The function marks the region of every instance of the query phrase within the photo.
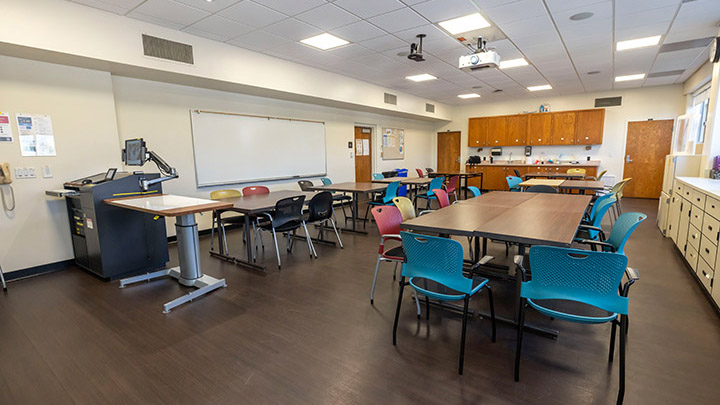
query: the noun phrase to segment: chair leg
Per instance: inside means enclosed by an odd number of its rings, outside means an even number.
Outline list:
[[[366,225],[367,221],[369,212],[371,204],[368,203],[367,205],[366,212],[364,218],[364,222]]]
[[[626,351],[626,343],[627,337],[626,333],[627,321],[627,315],[621,315],[620,320],[620,345],[619,349],[620,353],[620,357],[619,388],[617,402],[618,405],[622,404],[624,399],[625,385],[625,373]]]
[[[308,243],[308,247],[310,252],[310,256],[312,259],[313,255],[316,259],[318,257],[315,249],[313,244],[306,226],[306,224],[303,220],[303,227],[305,231],[307,243]]]
[[[336,235],[340,248],[343,249],[344,247],[341,240],[336,224],[337,223],[333,220],[330,221],[333,227],[333,229]]]
[[[396,261],[394,266],[393,275],[393,281],[397,280],[396,279],[396,276],[398,264],[399,262]]]
[[[466,293],[464,300],[463,315],[462,329],[461,338],[461,345],[459,361],[459,375],[463,375],[464,357],[465,346],[467,323],[468,311],[469,301],[469,297]]]
[[[210,251],[214,251],[214,236],[215,228],[217,224],[217,215],[216,211],[213,211],[212,214],[211,236],[211,240]]]
[[[226,235],[224,222],[220,221],[221,229],[223,236],[223,241],[226,254],[228,252],[228,248],[227,239]]]
[[[473,262],[475,261],[474,257],[474,253],[473,244],[472,245],[473,238],[471,237],[467,237],[469,250],[468,248],[471,262]]]
[[[485,287],[487,289],[489,301],[491,319],[492,329],[492,338],[491,340],[494,344],[496,341],[496,322],[494,305],[494,301],[493,297],[492,290],[489,285],[486,284]]]
[[[616,319],[611,322],[611,334],[609,352],[609,356],[608,361],[613,363],[614,355],[615,341],[617,325],[617,319]]]
[[[274,228],[272,228],[273,237],[274,241],[277,258],[278,264],[278,268],[280,271],[281,267],[281,261],[280,257],[278,244],[277,237],[276,233]]]
[[[402,298],[405,285],[405,279],[402,275],[399,282],[400,287],[400,291],[399,291],[395,317],[393,329],[393,345],[396,345],[397,328],[398,326],[400,309],[401,309]]]
[[[374,303],[374,292],[377,278],[379,269],[379,264],[380,266],[382,256],[379,253],[377,261],[371,289],[370,300],[372,306]]]
[[[426,318],[426,320],[429,320],[430,314],[430,303],[429,298],[426,294],[425,299]]]
[[[514,378],[517,383],[519,380],[519,372],[521,351],[522,345],[522,341],[524,325],[525,309],[524,299],[521,298],[519,315],[517,329],[517,344],[516,348],[515,369]]]

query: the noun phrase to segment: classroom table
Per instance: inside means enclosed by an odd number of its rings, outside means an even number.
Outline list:
[[[216,200],[222,202],[226,203],[230,206],[222,211],[227,212],[233,212],[245,215],[243,225],[246,241],[246,259],[231,256],[224,248],[224,242],[219,231],[219,252],[210,251],[211,256],[229,261],[235,264],[251,268],[257,270],[266,271],[266,266],[256,264],[253,258],[252,226],[251,221],[251,217],[273,210],[277,202],[282,199],[298,196],[306,196],[305,204],[317,193],[289,190],[271,191],[266,194],[257,194],[238,197],[223,198]],[[218,213],[218,223],[222,213]]]
[[[427,177],[432,177],[445,176],[446,180],[450,177],[455,176],[459,176],[460,180],[458,186],[459,187],[464,190],[464,198],[467,199],[468,197],[468,179],[475,177],[480,177],[480,187],[481,191],[483,187],[483,181],[484,177],[482,172],[468,172],[460,170],[461,171],[451,171],[429,172]],[[462,183],[463,177],[465,181],[463,188]]]
[[[520,183],[519,186],[524,188],[539,185],[544,185],[557,188],[567,180],[559,179],[549,179],[535,178],[531,178]]]
[[[400,181],[402,185],[406,185],[412,188],[411,192],[416,192],[423,186],[427,186],[433,179],[426,177],[421,178],[419,177],[412,177],[408,178],[402,177],[388,177],[390,178],[376,179],[371,180],[374,183],[379,183],[388,184],[396,181]]]
[[[587,176],[583,173],[569,173],[547,172],[531,172],[525,174],[524,177],[526,179],[538,177],[544,178],[557,179],[583,179]]]
[[[358,203],[360,195],[383,191],[387,188],[387,184],[367,182],[344,182],[318,186],[313,186],[312,189],[318,191],[344,192],[353,194],[352,207],[352,228],[343,227],[342,230],[348,232],[363,234],[367,234],[367,232],[357,229],[358,212]]]
[[[593,180],[566,180],[560,184],[559,189],[562,191],[570,192],[573,190],[579,190],[580,192],[584,192],[588,190],[595,191],[605,190],[605,185],[603,181]]]
[[[401,223],[403,229],[419,232],[475,237],[474,256],[476,260],[485,255],[487,239],[497,240],[518,244],[518,255],[524,256],[526,247],[534,245],[544,245],[570,247],[591,198],[590,196],[580,195],[535,193],[491,192],[449,206]],[[521,280],[516,277],[516,311],[514,319],[497,317],[498,320],[516,325],[517,320]],[[528,325],[526,329],[556,338],[557,331]],[[510,276],[516,276],[516,268],[512,266],[507,268]],[[479,238],[483,238],[483,252],[480,256]]]
[[[203,274],[200,266],[198,225],[195,220],[195,214],[215,210],[230,208],[230,203],[173,195],[153,195],[151,196],[137,196],[103,200],[107,204],[122,208],[143,212],[153,215],[168,217],[176,217],[176,229],[179,263],[178,267],[148,273],[120,280],[120,287],[124,288],[128,284],[149,280],[165,276],[170,276],[177,279],[179,283],[196,289],[183,296],[164,304],[164,313],[168,313],[174,308],[219,288],[227,286],[224,279],[219,279]],[[128,237],[138,237],[141,235],[128,235]]]

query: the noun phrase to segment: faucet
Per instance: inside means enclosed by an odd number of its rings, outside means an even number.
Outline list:
[[[512,154],[514,153],[510,152],[509,163],[512,163]]]

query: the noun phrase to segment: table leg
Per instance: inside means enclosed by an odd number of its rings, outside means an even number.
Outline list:
[[[246,260],[231,256],[228,252],[219,254],[211,251],[211,256],[221,259],[229,261],[235,264],[261,271],[266,271],[266,267],[263,265],[257,265],[253,259],[253,248],[254,244],[252,231],[250,215],[245,213],[243,226],[246,240]]]
[[[342,231],[360,234],[367,234],[367,232],[357,229],[358,213],[359,207],[358,209],[359,201],[358,203],[360,193],[356,192],[353,192],[353,200],[352,205],[353,209],[352,218],[352,228],[345,227],[341,228]]]

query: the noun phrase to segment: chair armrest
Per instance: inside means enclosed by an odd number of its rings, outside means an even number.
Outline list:
[[[426,214],[431,213],[434,211],[432,210],[425,210],[421,211],[418,215],[418,217]]]
[[[516,274],[516,277],[519,277],[522,282],[526,281],[526,271],[523,265],[524,257],[525,256],[519,255],[515,255],[513,259],[514,262],[516,266],[516,269],[519,274]]]
[[[578,228],[579,229],[583,229],[591,231],[596,231],[600,234],[601,238],[601,240],[605,241],[605,236],[603,228],[582,224],[580,224]]]
[[[639,278],[639,272],[633,268],[627,267],[625,271],[626,276],[628,277],[628,281],[624,285],[622,288],[621,295],[627,297],[629,293],[629,289]]]
[[[382,235],[381,238],[381,244],[384,244],[386,240],[393,240],[402,241],[401,236],[398,234],[389,234],[385,235]]]
[[[612,249],[609,251],[614,252],[614,247],[610,244],[606,242],[587,239],[583,239],[577,242],[583,244],[596,245],[602,247],[606,247]]]

